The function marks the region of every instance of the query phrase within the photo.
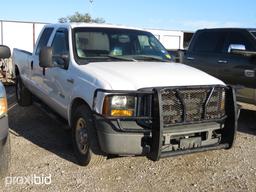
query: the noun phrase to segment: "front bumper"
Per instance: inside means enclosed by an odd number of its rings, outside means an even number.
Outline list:
[[[94,118],[98,136],[98,140],[102,151],[108,154],[129,155],[145,155],[150,152],[149,151],[150,149],[147,141],[150,139],[151,135],[151,131],[149,130],[143,132],[141,131],[118,131],[118,129],[120,130],[125,129],[124,127],[129,128],[131,128],[143,130],[143,128],[138,126],[136,122],[132,121],[122,122],[122,125],[118,124],[118,122],[113,120],[114,121],[110,121],[99,115],[95,115]],[[123,127],[119,127],[121,126],[125,126]]]
[[[6,147],[8,140],[9,135],[6,135],[5,137],[0,140],[0,156],[2,156],[4,151],[5,146]],[[1,161],[0,164],[1,166]]]
[[[9,129],[8,121],[8,117],[9,116],[5,115],[1,117],[0,120],[0,141],[1,141],[5,138],[7,137]]]
[[[172,125],[166,128],[161,123],[159,118],[159,110],[154,110],[153,121],[151,128],[142,127],[137,120],[127,119],[109,119],[104,117],[97,113],[94,113],[94,117],[97,134],[101,150],[107,154],[115,154],[124,156],[129,155],[145,155],[154,160],[158,160],[159,158],[190,153],[199,152],[209,150],[225,148],[230,148],[233,144],[237,127],[236,101],[233,89],[230,87],[227,92],[225,109],[227,118],[216,121],[208,121],[195,123]],[[158,103],[153,104],[154,109],[158,108]]]

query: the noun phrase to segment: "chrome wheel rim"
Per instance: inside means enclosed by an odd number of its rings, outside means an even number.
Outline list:
[[[78,149],[80,153],[85,154],[87,153],[89,148],[88,144],[88,140],[87,125],[86,120],[85,122],[84,118],[80,118],[77,120],[76,127],[76,144]]]

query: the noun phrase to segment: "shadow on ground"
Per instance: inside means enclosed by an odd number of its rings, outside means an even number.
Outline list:
[[[9,111],[9,125],[11,134],[18,136],[23,137],[33,143],[57,155],[62,158],[74,163],[77,163],[73,153],[71,137],[71,131],[65,130],[64,128],[66,125],[54,119],[49,116],[39,108],[33,105],[28,107],[21,107],[17,105]]]
[[[256,111],[245,110],[241,110],[240,115],[238,122],[238,131],[241,132],[249,134],[256,135]]]

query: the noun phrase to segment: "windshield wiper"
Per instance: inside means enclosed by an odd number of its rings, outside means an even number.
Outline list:
[[[88,64],[92,62],[102,62],[102,60],[107,61],[109,61],[109,59],[123,61],[137,61],[136,59],[132,58],[125,57],[121,56],[107,55],[104,56],[90,57],[83,58],[85,59],[80,59],[81,64]]]
[[[136,63],[137,60],[133,58],[131,58],[120,56],[109,55],[106,57],[113,59],[125,61],[135,61]]]
[[[154,61],[169,62],[169,60],[161,58],[162,57],[147,55],[137,55],[132,57],[137,60]]]

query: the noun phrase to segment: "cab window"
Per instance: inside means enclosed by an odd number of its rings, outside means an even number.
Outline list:
[[[202,32],[198,37],[196,43],[193,48],[194,52],[214,53],[218,53],[222,52],[223,43],[225,40],[225,32],[224,32],[206,31],[204,32]]]
[[[53,62],[54,62],[59,65],[64,65],[64,60],[68,58],[69,56],[69,52],[68,37],[68,33],[67,29],[62,29],[57,31],[53,40],[52,44],[53,58]]]
[[[40,52],[43,47],[47,46],[47,44],[49,40],[49,38],[50,38],[53,31],[53,28],[45,28],[41,36],[37,46],[35,54],[38,55],[39,55]]]

